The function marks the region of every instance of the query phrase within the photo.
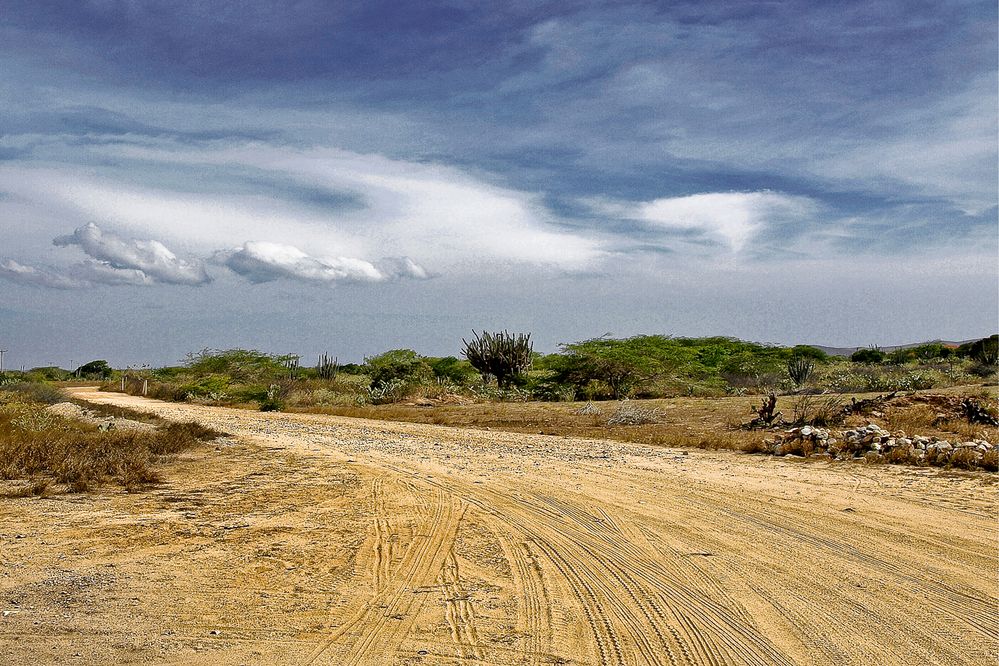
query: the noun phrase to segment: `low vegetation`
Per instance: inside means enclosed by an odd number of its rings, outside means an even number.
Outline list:
[[[65,401],[66,397],[57,388],[44,384],[19,383],[0,387],[0,479],[23,482],[6,493],[10,495],[45,495],[57,490],[79,492],[110,484],[134,490],[161,479],[155,467],[162,459],[185,451],[221,434],[192,423],[170,423],[146,430],[119,430],[96,421],[71,418],[48,408],[53,404]]]
[[[886,353],[877,348],[859,350],[851,359],[830,356],[810,346],[782,347],[725,338],[677,338],[653,334],[622,339],[602,337],[563,345],[556,353],[546,355],[533,352],[529,334],[475,332],[464,344],[463,357],[426,357],[410,349],[396,349],[365,358],[361,364],[343,364],[325,352],[312,365],[301,363],[299,355],[267,353],[246,349],[206,350],[190,355],[181,366],[112,372],[102,387],[161,399],[275,410],[325,410],[400,403],[441,404],[466,404],[471,402],[578,401],[783,394],[843,394],[923,390],[996,381],[995,336],[955,348],[931,344]]]
[[[555,354],[534,353],[529,334],[475,332],[463,345],[463,357],[426,357],[411,349],[396,349],[364,358],[360,364],[344,363],[326,352],[310,363],[295,354],[273,354],[247,349],[205,350],[189,355],[180,366],[108,371],[101,360],[86,364],[73,373],[43,367],[29,372],[63,382],[78,374],[104,380],[101,388],[169,400],[257,409],[311,412],[615,439],[661,445],[753,450],[762,444],[755,430],[809,426],[846,428],[868,418],[887,428],[906,419],[924,420],[925,404],[875,410],[879,399],[954,387],[995,386],[997,335],[953,348],[935,343],[887,352],[875,347],[860,350],[849,358],[830,356],[813,346],[780,347],[721,337],[689,338],[649,335],[620,339],[602,337],[562,345]],[[973,423],[953,410],[922,426],[907,424],[905,430],[949,436],[998,438],[987,422],[993,403],[986,400],[975,414],[984,423]],[[671,409],[686,399],[705,411],[697,418],[711,427],[694,427]],[[33,383],[20,390],[39,393],[28,400],[39,403],[62,399]],[[23,380],[25,376],[7,375],[0,383]],[[599,407],[601,401],[619,401],[610,407]]]

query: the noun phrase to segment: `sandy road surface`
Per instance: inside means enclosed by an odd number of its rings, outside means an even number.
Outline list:
[[[168,418],[193,419],[233,434],[239,442],[177,463],[164,487],[138,495],[114,493],[68,499],[22,500],[0,523],[0,607],[19,610],[0,621],[0,655],[70,663],[523,664],[989,664],[997,658],[997,516],[995,486],[989,476],[846,464],[808,463],[723,452],[658,450],[613,443],[301,415],[271,414],[155,402],[129,396],[82,392],[79,397],[149,410]]]

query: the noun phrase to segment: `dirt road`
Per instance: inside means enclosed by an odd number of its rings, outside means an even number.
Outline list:
[[[196,420],[235,435],[236,442],[180,459],[167,470],[168,484],[145,493],[6,500],[0,525],[0,608],[9,611],[0,621],[0,652],[13,663],[404,664],[990,664],[997,659],[997,490],[990,476],[893,467],[796,461],[731,453],[653,449],[617,443],[300,415],[270,414],[155,402],[128,396],[83,391],[83,399],[140,408],[171,419]]]

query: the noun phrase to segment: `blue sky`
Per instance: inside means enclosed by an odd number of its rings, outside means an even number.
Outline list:
[[[311,355],[324,350],[354,359],[402,344],[432,354],[454,353],[470,328],[510,327],[534,331],[540,348],[603,334],[731,335],[763,341],[855,345],[983,336],[997,328],[997,15],[992,2],[387,3],[371,2],[106,2],[5,2],[0,27],[0,339],[15,366],[104,357],[117,364],[173,362],[193,349],[241,345]]]

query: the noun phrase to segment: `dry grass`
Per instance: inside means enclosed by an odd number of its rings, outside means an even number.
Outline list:
[[[952,441],[965,441],[983,439],[993,442],[999,442],[999,428],[970,423],[963,416],[952,411],[938,409],[932,405],[915,403],[910,405],[890,406],[884,411],[884,422],[886,429],[893,432],[899,430],[911,435],[915,434],[940,437]]]
[[[765,433],[736,431],[737,425],[746,418],[754,397],[734,397],[730,398],[683,398],[667,400],[629,400],[629,407],[636,407],[656,413],[656,422],[635,424],[617,424],[608,422],[620,405],[614,402],[586,402],[529,402],[479,403],[463,405],[438,405],[431,407],[397,404],[370,406],[344,406],[289,410],[372,419],[430,424],[454,427],[488,429],[512,432],[613,440],[654,446],[741,450],[755,442],[761,443]]]
[[[724,449],[754,453],[766,451],[763,440],[773,434],[766,431],[743,431],[738,427],[752,416],[752,409],[758,397],[682,398],[659,400],[636,400],[626,403],[629,408],[639,408],[657,414],[657,422],[635,424],[609,423],[621,403],[607,402],[543,403],[539,402],[509,403],[442,404],[430,406],[398,404],[355,406],[332,406],[289,410],[364,418],[559,436],[606,439],[646,445],[683,448]],[[841,427],[856,427],[874,421],[892,431],[903,429],[908,433],[939,437],[950,441],[976,439],[999,442],[999,429],[970,425],[957,419],[934,422],[937,413],[924,404],[917,404],[885,410],[883,417],[853,415]],[[851,395],[820,396],[806,400],[805,420],[836,421],[831,416],[850,400]],[[935,389],[930,393],[956,396],[971,395],[995,401],[995,390],[989,389],[985,395],[980,387]],[[793,409],[797,396],[779,396],[778,408]],[[860,400],[878,394],[854,394]],[[981,465],[988,470],[994,464],[986,461]],[[900,451],[894,457],[905,457]]]
[[[195,424],[169,424],[151,432],[100,430],[96,425],[52,415],[39,403],[11,402],[0,406],[0,478],[9,480],[26,479],[30,483],[13,491],[14,496],[43,495],[48,493],[52,484],[60,484],[70,491],[81,492],[106,484],[119,485],[131,490],[159,481],[159,476],[154,468],[159,457],[175,454],[189,449],[220,434]]]
[[[70,402],[76,404],[82,408],[100,417],[119,419],[125,419],[160,426],[169,423],[166,420],[150,413],[119,406],[98,403],[94,403],[76,399],[71,399]]]
[[[607,420],[607,425],[647,425],[662,422],[662,412],[658,408],[632,404],[631,402],[620,403],[615,411]]]

